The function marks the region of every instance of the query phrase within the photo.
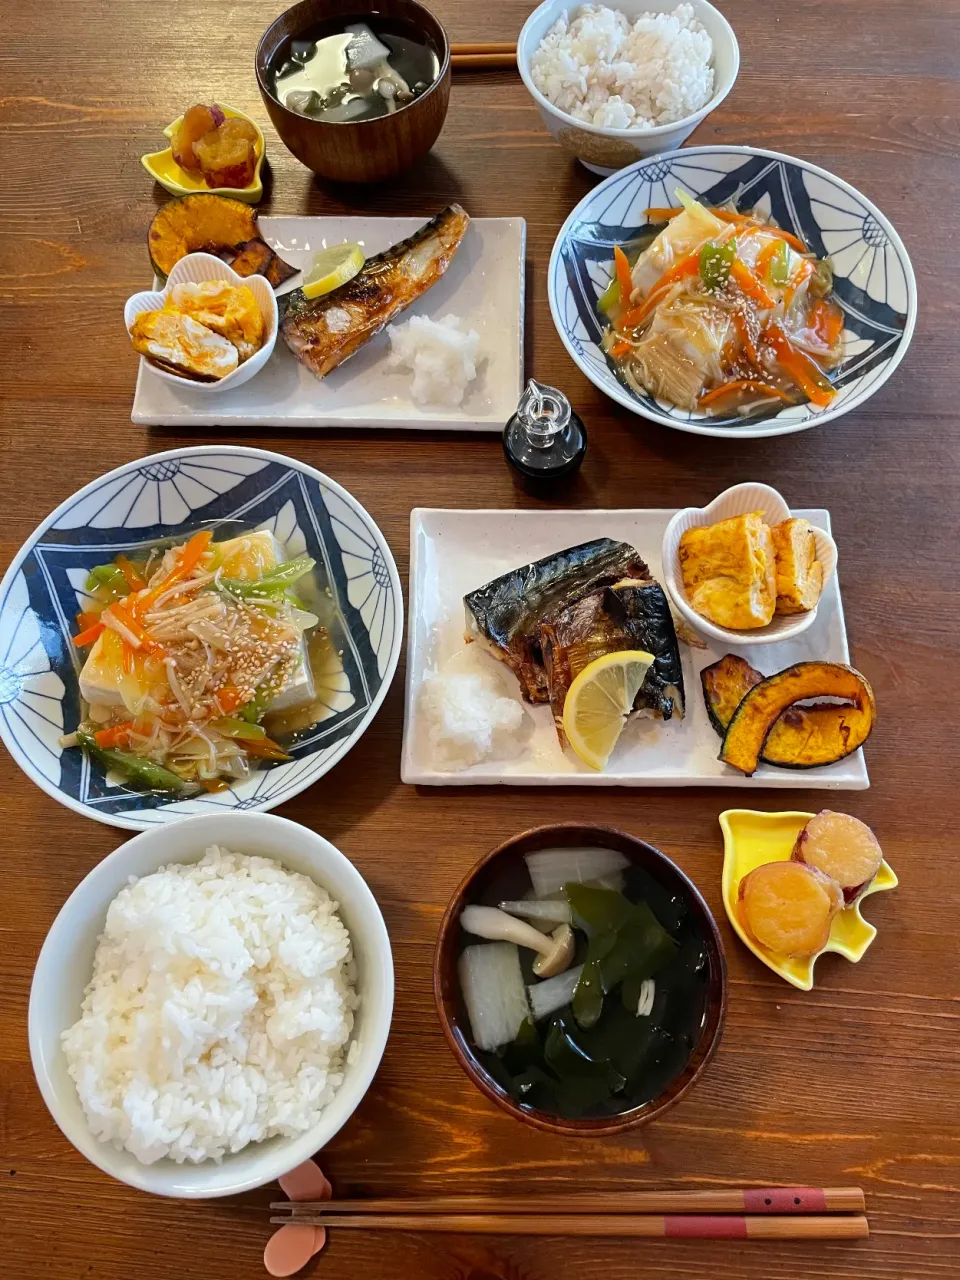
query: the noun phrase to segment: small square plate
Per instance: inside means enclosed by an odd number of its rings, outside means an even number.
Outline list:
[[[559,746],[549,706],[526,706],[534,727],[522,753],[513,760],[485,762],[463,771],[439,771],[428,748],[418,695],[425,673],[436,668],[463,647],[463,595],[502,573],[572,545],[605,536],[626,541],[638,550],[655,578],[662,583],[661,544],[672,510],[620,510],[540,511],[415,509],[411,515],[411,555],[406,698],[401,774],[405,783],[441,785],[499,784],[540,785],[704,786],[793,789],[860,790],[870,786],[862,749],[831,766],[794,771],[763,765],[749,778],[718,761],[720,740],[708,719],[701,690],[699,670],[738,648],[711,641],[703,651],[681,643],[687,712],[682,722],[636,719],[628,725],[607,769],[599,774]],[[802,660],[850,661],[837,576],[825,588],[813,625],[799,636],[762,649],[738,651],[767,676]],[[794,511],[829,532],[829,512],[817,508]]]
[[[523,385],[523,351],[525,222],[522,218],[490,219],[473,219],[461,246],[444,276],[399,318],[422,314],[437,319],[452,313],[480,335],[478,374],[459,409],[415,405],[410,396],[411,372],[387,368],[389,341],[386,329],[321,381],[296,360],[280,337],[268,365],[247,384],[217,396],[202,397],[162,382],[141,359],[131,420],[141,425],[402,428],[418,428],[474,431],[501,431],[516,407]],[[258,223],[265,240],[288,262],[303,269],[321,247],[356,240],[370,257],[414,233],[426,219],[411,218],[263,216]]]

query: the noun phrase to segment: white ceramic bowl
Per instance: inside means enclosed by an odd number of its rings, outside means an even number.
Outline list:
[[[114,1178],[147,1192],[182,1198],[208,1198],[238,1193],[271,1182],[315,1154],[342,1128],[367,1092],[379,1064],[388,1036],[393,1008],[394,978],[390,939],[374,895],[352,863],[323,837],[294,822],[269,814],[229,813],[196,817],[137,835],[96,866],[70,895],[51,927],[37,962],[30,995],[28,1026],[32,1064],[44,1101],[64,1135],[89,1160]],[[169,862],[195,862],[216,842],[236,852],[274,857],[290,869],[310,876],[337,900],[341,917],[350,932],[356,960],[360,1003],[353,1032],[360,1049],[346,1066],[342,1084],[316,1126],[298,1138],[275,1137],[224,1158],[221,1163],[179,1164],[166,1159],[144,1166],[129,1153],[97,1140],[89,1131],[61,1046],[61,1034],[77,1020],[108,906],[132,876],[148,875]]]
[[[679,548],[681,536],[688,529],[717,523],[722,520],[760,510],[765,513],[766,522],[771,526],[789,518],[792,514],[782,495],[767,485],[752,482],[739,484],[724,491],[705,508],[688,507],[677,512],[667,525],[662,542],[662,560],[665,588],[672,604],[695,629],[715,639],[740,647],[777,643],[798,635],[812,625],[817,613],[817,607],[805,613],[790,615],[776,615],[766,627],[750,630],[732,630],[712,623],[694,610],[687,599],[680,565]],[[833,538],[823,530],[812,526],[819,561],[823,564],[824,588],[836,571],[837,549]]]
[[[690,0],[697,18],[713,41],[714,94],[702,109],[674,123],[645,130],[608,128],[579,120],[552,105],[535,86],[530,73],[530,60],[550,27],[567,11],[571,16],[579,6],[577,0],[545,0],[528,18],[520,33],[517,51],[518,67],[523,81],[538,107],[543,124],[568,154],[576,158],[595,174],[608,175],[643,158],[668,152],[680,147],[696,127],[719,105],[732,89],[739,70],[739,47],[733,29],[722,13],[706,0]],[[608,0],[609,7],[620,10],[632,21],[645,12],[668,11],[674,6],[665,0],[661,7],[646,0]]]
[[[141,363],[151,374],[181,388],[187,387],[192,394],[215,394],[247,382],[263,368],[275,347],[278,329],[278,307],[273,288],[263,276],[240,277],[228,264],[211,254],[198,252],[184,256],[173,266],[162,291],[142,291],[127,299],[124,311],[124,322],[129,335],[135,317],[143,312],[162,308],[173,285],[186,282],[201,283],[213,280],[223,280],[237,286],[246,285],[253,293],[264,319],[264,340],[259,350],[230,373],[215,382],[200,382],[162,369],[141,355]]]

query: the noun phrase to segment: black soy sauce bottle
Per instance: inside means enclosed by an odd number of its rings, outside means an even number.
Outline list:
[[[549,487],[553,483],[571,475],[581,466],[587,447],[587,433],[583,422],[572,410],[568,398],[558,389],[542,384],[531,378],[521,397],[515,413],[506,425],[503,435],[503,449],[508,462],[533,488]]]

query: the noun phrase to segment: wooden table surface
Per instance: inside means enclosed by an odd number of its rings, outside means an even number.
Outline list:
[[[392,1035],[373,1089],[321,1160],[341,1194],[598,1189],[693,1187],[776,1183],[863,1184],[874,1234],[860,1244],[565,1241],[359,1234],[335,1237],[312,1270],[327,1277],[532,1280],[647,1276],[725,1280],[947,1280],[960,1274],[960,985],[955,800],[960,546],[957,523],[960,128],[956,0],[725,0],[743,53],[738,85],[692,141],[749,143],[797,154],[844,177],[877,203],[898,228],[916,264],[921,306],[913,347],[892,380],[863,408],[826,427],[771,441],[702,440],[646,423],[604,400],[575,369],[554,331],[546,301],[545,267],[560,222],[595,180],[549,140],[518,77],[510,73],[457,75],[447,125],[431,157],[396,183],[368,190],[324,190],[283,150],[258,99],[252,59],[259,34],[278,7],[190,0],[163,9],[129,0],[51,0],[41,8],[4,0],[0,99],[0,357],[4,387],[0,559],[5,565],[42,517],[84,483],[133,458],[182,444],[220,442],[222,435],[139,429],[129,422],[137,362],[120,324],[124,299],[150,279],[143,237],[158,198],[138,158],[158,145],[161,128],[193,100],[217,97],[252,112],[264,124],[272,172],[266,211],[429,215],[454,198],[476,216],[524,215],[528,228],[528,371],[566,389],[590,428],[590,450],[569,506],[674,506],[705,502],[727,485],[749,478],[777,485],[792,504],[832,510],[853,659],[875,685],[882,717],[867,750],[872,789],[840,798],[812,791],[417,789],[399,783],[403,668],[369,733],[329,775],[280,811],[334,840],[366,876],[384,911],[396,952],[397,998]],[[658,1125],[616,1139],[569,1141],[526,1130],[488,1104],[460,1072],[440,1034],[431,993],[431,954],[441,911],[460,876],[484,852],[511,834],[542,821],[590,819],[619,825],[657,844],[693,876],[722,924],[730,968],[730,1009],[720,1051],[698,1088]],[[25,1020],[31,971],[48,926],[68,893],[126,835],[77,816],[44,795],[0,751],[0,822],[4,834],[0,899],[0,1217],[6,1275],[97,1280],[240,1280],[261,1275],[271,1188],[220,1203],[166,1203],[115,1184],[72,1150],[48,1116],[31,1076]],[[805,995],[779,981],[737,942],[722,913],[718,813],[728,804],[817,809],[833,800],[872,824],[901,880],[899,891],[870,900],[866,913],[881,932],[858,968],[832,956],[819,964],[817,990]],[[537,506],[511,482],[496,436],[250,430],[237,439],[301,457],[348,487],[385,530],[405,581],[411,506]],[[454,39],[513,37],[531,7],[519,0],[434,0]]]

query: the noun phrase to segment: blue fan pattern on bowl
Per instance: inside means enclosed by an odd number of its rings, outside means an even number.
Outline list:
[[[669,425],[716,428],[767,425],[792,430],[862,401],[889,375],[909,341],[915,310],[913,272],[903,246],[885,219],[850,188],[817,168],[771,153],[747,153],[739,148],[687,148],[672,156],[640,162],[599,185],[570,217],[555,246],[548,277],[552,313],[563,341],[588,377],[601,389],[649,417]],[[805,241],[820,257],[829,256],[834,269],[835,295],[844,313],[845,358],[830,377],[840,392],[826,411],[807,404],[742,418],[735,415],[706,418],[633,391],[599,346],[603,329],[596,302],[610,280],[613,245],[625,243],[649,225],[644,211],[651,207],[675,206],[678,186],[706,204],[720,205],[732,198],[740,209],[757,208]]]
[[[59,511],[7,577],[0,603],[0,733],[15,760],[45,789],[101,821],[138,828],[213,809],[271,809],[326,772],[348,748],[395,671],[401,636],[402,607],[393,559],[378,530],[360,508],[308,470],[257,451],[201,448],[146,460],[110,474]],[[290,557],[305,552],[316,559],[319,588],[329,600],[329,617],[323,617],[333,645],[330,662],[314,677],[326,717],[296,739],[290,763],[269,766],[223,792],[171,803],[161,796],[108,785],[101,769],[80,751],[60,748],[59,737],[76,728],[81,712],[78,681],[82,658],[71,642],[75,614],[85,606],[84,585],[89,568],[122,552],[137,554],[160,542],[182,541],[202,525],[223,538],[261,527],[274,533]]]

